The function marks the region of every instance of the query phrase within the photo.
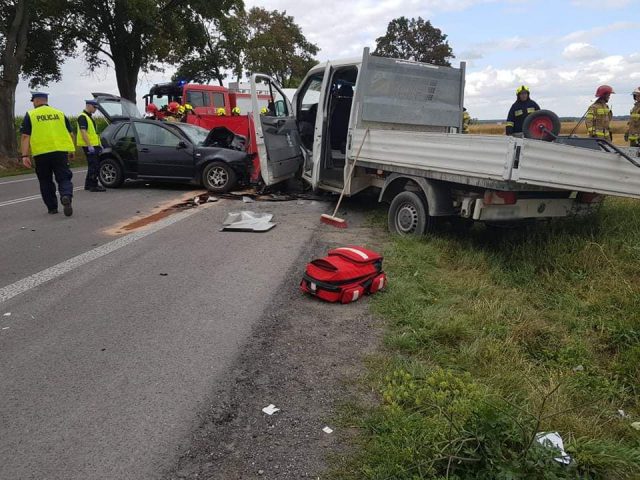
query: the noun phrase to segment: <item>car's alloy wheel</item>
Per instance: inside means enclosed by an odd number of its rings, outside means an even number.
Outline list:
[[[110,184],[114,183],[117,177],[117,172],[115,167],[112,164],[106,163],[101,166],[100,177],[106,184]]]
[[[215,166],[208,171],[207,176],[208,183],[213,187],[221,189],[225,187],[229,180],[229,177],[227,171],[224,167],[220,166]]]

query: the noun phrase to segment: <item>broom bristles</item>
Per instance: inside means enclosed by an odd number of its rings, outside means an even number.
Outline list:
[[[322,214],[321,217],[321,222],[339,228],[347,228],[347,221],[344,219],[330,215],[326,214]]]

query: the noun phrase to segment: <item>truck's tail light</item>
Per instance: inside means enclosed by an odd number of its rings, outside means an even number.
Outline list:
[[[516,203],[517,199],[517,192],[500,191],[496,191],[486,190],[484,196],[483,200],[485,205],[512,205]]]
[[[604,198],[604,196],[596,193],[593,193],[579,192],[576,198],[578,202],[583,203],[601,203]]]

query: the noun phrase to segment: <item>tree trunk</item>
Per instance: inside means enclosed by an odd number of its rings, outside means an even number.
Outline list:
[[[4,51],[0,52],[0,65],[2,69],[2,74],[0,78],[0,116],[4,121],[0,122],[0,156],[14,156],[17,151],[15,124],[14,120],[15,114],[15,92],[18,84],[19,76],[24,61],[27,42],[27,35],[29,24],[29,0],[22,0],[17,2],[15,15],[7,32]]]
[[[138,80],[138,76],[140,68],[129,64],[126,57],[126,53],[116,52],[112,51],[115,70],[117,83],[120,96],[133,102],[136,103],[136,89]]]

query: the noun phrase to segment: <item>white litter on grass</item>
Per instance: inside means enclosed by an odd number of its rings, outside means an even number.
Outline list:
[[[280,411],[280,409],[276,407],[275,406],[273,403],[262,409],[263,412],[268,415],[272,415],[278,411]]]
[[[618,415],[622,418],[626,418],[627,416],[627,414],[623,411],[625,410],[620,409],[618,410],[617,411]]]
[[[631,427],[635,429],[636,430],[640,430],[640,420],[639,422],[635,422],[631,423]]]
[[[329,434],[333,433],[333,431],[330,427],[326,426],[322,429],[325,433]]]
[[[3,316],[7,317],[11,316],[11,312],[5,312]]]
[[[546,447],[556,449],[560,451],[561,456],[553,459],[558,462],[567,465],[571,463],[571,457],[565,452],[564,447],[563,440],[558,432],[541,432],[536,435],[536,440],[542,445]]]

